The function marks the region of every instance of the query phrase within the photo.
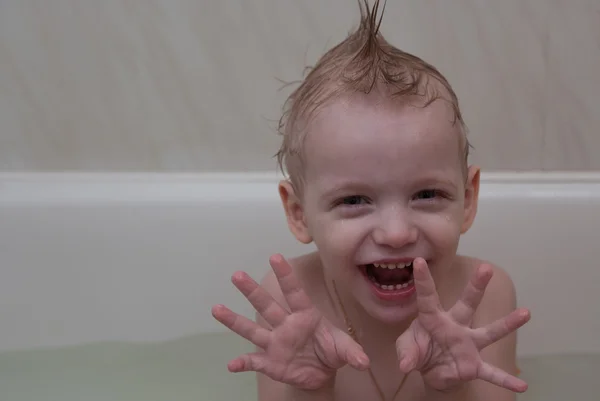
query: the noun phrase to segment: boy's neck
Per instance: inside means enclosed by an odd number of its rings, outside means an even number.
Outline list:
[[[376,344],[380,347],[389,344],[395,345],[396,339],[408,329],[412,322],[413,318],[394,324],[388,324],[376,319],[370,315],[359,305],[353,303],[352,311],[348,312],[358,334],[358,338],[362,345],[370,348],[372,344]]]

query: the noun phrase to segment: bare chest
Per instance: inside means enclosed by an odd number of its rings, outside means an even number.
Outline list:
[[[335,401],[404,401],[419,400],[423,398],[423,383],[419,374],[416,372],[411,373],[401,386],[403,376],[399,371],[394,374],[393,372],[380,372],[374,375],[375,382],[367,371],[362,372],[349,367],[344,367],[338,371],[335,388]]]

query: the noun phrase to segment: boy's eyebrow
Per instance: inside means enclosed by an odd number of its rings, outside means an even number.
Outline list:
[[[446,178],[434,177],[427,177],[416,181],[419,186],[434,185],[439,185],[440,184],[448,186],[453,188],[454,189],[458,188],[457,187],[456,183],[451,180]]]
[[[330,198],[340,192],[352,190],[353,191],[364,191],[372,188],[367,184],[356,182],[355,181],[345,180],[329,185],[322,195],[323,198]],[[437,177],[425,177],[415,180],[409,187],[423,187],[431,185],[443,185],[457,191],[457,184],[448,178]]]
[[[327,198],[332,196],[339,192],[350,190],[365,190],[369,188],[369,186],[365,184],[361,184],[353,181],[341,181],[328,186],[328,188],[324,191],[323,196]]]

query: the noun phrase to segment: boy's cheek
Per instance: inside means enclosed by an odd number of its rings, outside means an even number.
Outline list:
[[[313,237],[316,244],[324,253],[342,255],[354,251],[360,238],[359,232],[357,231],[358,227],[350,221],[340,220],[327,220],[323,219],[313,226],[315,230]]]
[[[431,215],[423,218],[419,225],[422,230],[421,235],[426,237],[427,242],[431,243],[438,251],[447,252],[452,252],[456,249],[460,236],[461,221],[459,216],[448,214],[441,214],[439,215]]]
[[[427,215],[423,216],[418,225],[429,232],[436,232],[446,236],[459,236],[462,222],[462,217],[458,211],[454,210],[443,213]]]

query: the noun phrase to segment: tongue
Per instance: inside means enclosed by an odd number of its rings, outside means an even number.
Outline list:
[[[371,273],[376,280],[376,281],[383,285],[389,285],[402,284],[409,281],[411,277],[411,274],[408,268],[398,269],[371,268]]]

